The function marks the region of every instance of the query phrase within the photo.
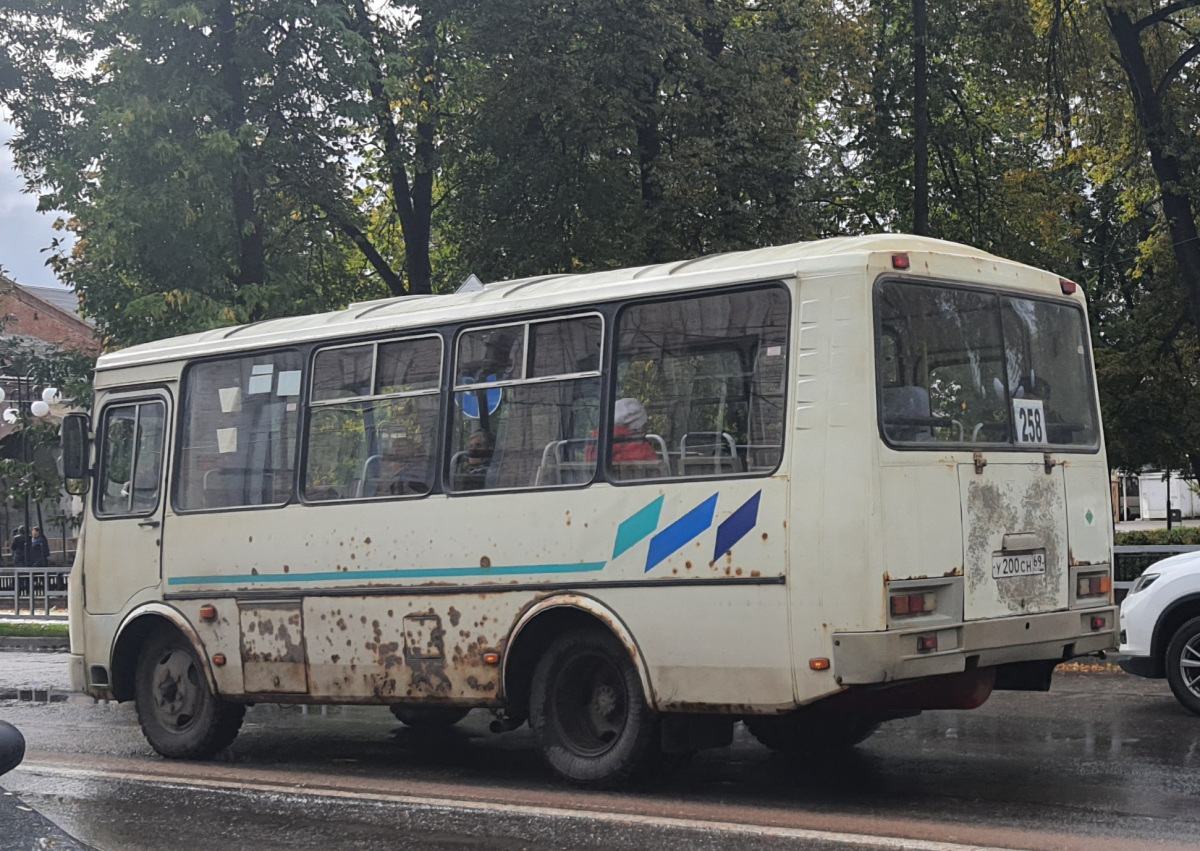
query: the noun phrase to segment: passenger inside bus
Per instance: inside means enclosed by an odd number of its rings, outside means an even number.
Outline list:
[[[618,464],[634,462],[662,460],[652,445],[642,434],[648,420],[648,415],[642,403],[634,398],[623,398],[616,401],[614,407],[613,448],[613,462]],[[593,442],[585,448],[585,460],[595,462],[597,453],[596,447]],[[592,433],[593,438],[598,435],[598,430]]]
[[[457,454],[454,475],[454,490],[476,490],[486,488],[489,469],[492,461],[495,447],[495,440],[492,434],[486,430],[481,429],[474,431],[468,441],[466,452]]]

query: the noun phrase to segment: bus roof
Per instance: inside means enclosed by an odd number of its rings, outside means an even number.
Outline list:
[[[830,265],[830,259],[863,259],[875,252],[924,252],[999,261],[1000,257],[957,243],[900,233],[836,238],[706,256],[695,259],[576,275],[556,274],[491,283],[476,291],[439,295],[410,295],[357,303],[341,311],[268,320],[149,342],[100,356],[97,371],[217,354],[291,345],[301,341],[318,341],[461,321],[603,301],[636,295],[664,294],[694,286],[706,286],[783,277]]]

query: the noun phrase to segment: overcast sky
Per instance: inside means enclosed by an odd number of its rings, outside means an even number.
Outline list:
[[[7,144],[14,130],[0,115],[0,265],[10,278],[21,284],[32,286],[59,286],[54,274],[44,263],[49,254],[40,250],[49,246],[54,236],[65,236],[53,230],[52,225],[58,215],[38,213],[36,197],[22,192],[24,181],[20,174],[15,170]]]

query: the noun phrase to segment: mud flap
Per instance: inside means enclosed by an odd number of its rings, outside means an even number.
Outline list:
[[[1061,660],[1034,660],[1000,665],[996,667],[995,689],[1002,690],[1037,691],[1046,692],[1050,690],[1053,671]]]
[[[687,754],[702,749],[724,747],[732,744],[735,716],[671,713],[662,715],[661,747],[665,754]]]

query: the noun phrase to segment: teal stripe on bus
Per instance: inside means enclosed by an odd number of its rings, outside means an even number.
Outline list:
[[[206,585],[240,583],[257,583],[343,581],[365,579],[400,579],[456,577],[503,576],[517,575],[578,573],[600,571],[606,566],[606,562],[494,567],[466,567],[396,570],[332,571],[306,573],[225,575],[213,576],[173,577],[168,579],[168,585]]]

